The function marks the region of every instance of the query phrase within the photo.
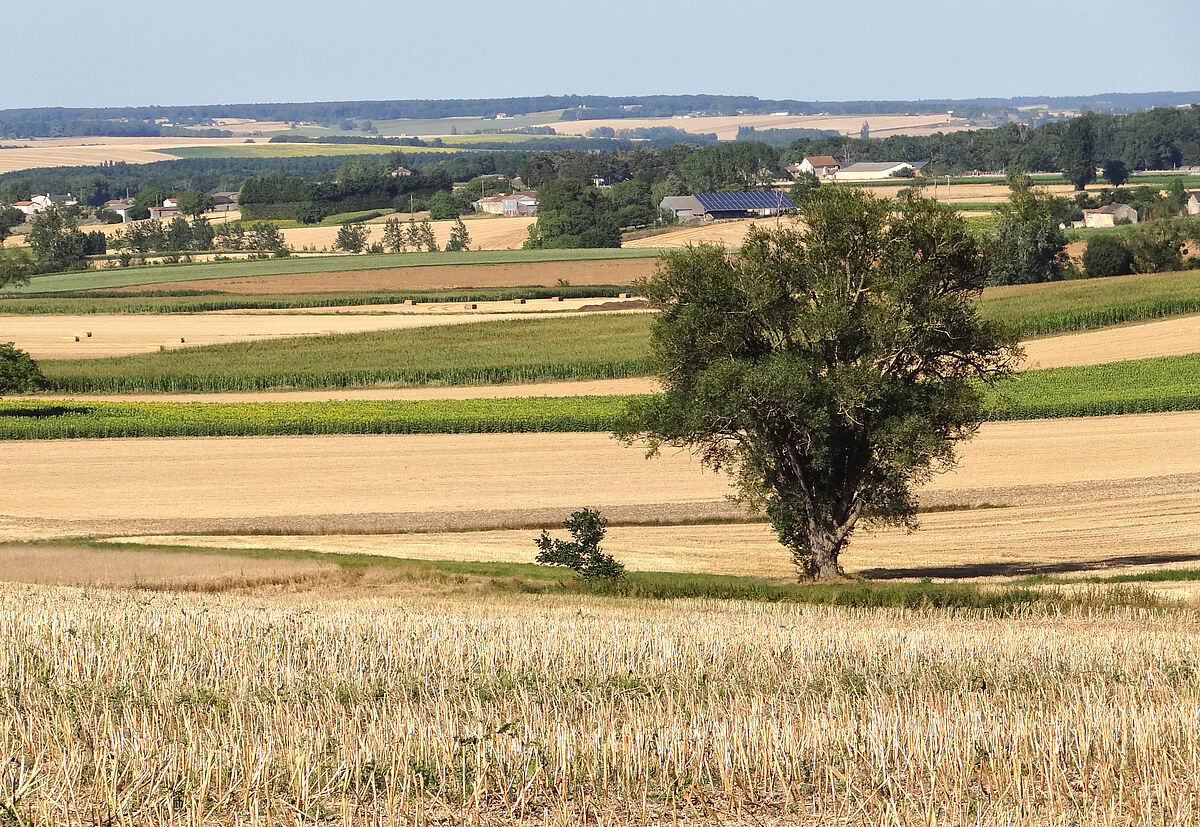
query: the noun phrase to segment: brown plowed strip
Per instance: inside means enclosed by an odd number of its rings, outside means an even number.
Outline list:
[[[588,261],[543,262],[512,264],[436,265],[326,273],[292,274],[171,282],[123,288],[122,292],[132,293],[161,290],[211,290],[243,294],[272,294],[318,292],[343,292],[385,290],[404,291],[478,287],[556,286],[562,279],[573,285],[607,284],[624,285],[653,274],[657,266],[655,257]]]

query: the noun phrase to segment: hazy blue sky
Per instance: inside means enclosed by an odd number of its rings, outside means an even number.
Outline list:
[[[1199,0],[844,0],[820,3],[755,0],[611,0],[584,4],[546,0],[479,0],[392,2],[377,0],[254,0],[181,3],[161,0],[4,0],[3,29],[10,56],[29,69],[11,70],[0,94],[0,107],[83,106],[583,94],[719,93],[808,100],[951,98],[1200,89]]]

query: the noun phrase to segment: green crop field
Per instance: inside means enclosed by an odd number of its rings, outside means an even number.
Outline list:
[[[272,143],[240,144],[179,147],[159,149],[154,151],[181,159],[246,158],[272,158],[386,154],[394,152],[409,154],[434,153],[449,153],[461,151],[453,147],[425,147],[393,146],[374,144],[331,144],[278,142]]]
[[[648,319],[643,315],[622,314],[541,320],[514,320],[305,338],[255,341],[96,360],[45,360],[40,363],[54,391],[115,393],[136,391],[159,392],[186,391],[196,392],[365,386],[383,383],[410,385],[441,384],[461,385],[591,378],[616,378],[645,374]]]
[[[128,403],[116,402],[86,403],[0,402],[0,439],[284,435],[541,432],[608,431],[623,410],[627,398],[619,396],[464,400],[241,403]]]
[[[348,292],[281,294],[233,294],[210,291],[151,292],[134,294],[114,293],[80,293],[16,299],[0,299],[0,314],[34,315],[133,314],[193,313],[241,309],[247,310],[350,307],[368,305],[400,305],[410,303],[447,303],[546,299],[555,296],[566,298],[612,298],[633,289],[631,285],[567,285],[554,287],[464,288],[403,292]]]
[[[96,360],[46,360],[41,363],[53,389],[60,392],[196,392],[366,386],[374,384],[484,384],[561,379],[614,378],[646,374],[650,316],[622,314],[540,320],[479,322],[469,325],[257,341]],[[988,289],[983,298],[983,314],[1011,325],[1027,337],[1200,311],[1200,270],[1188,272]],[[246,302],[261,298],[267,306],[281,306],[293,300],[251,296]],[[355,301],[355,296],[335,296],[327,300],[331,304]],[[193,309],[207,302],[217,302],[216,297],[194,297]],[[162,298],[164,307],[179,299]],[[89,304],[99,311],[112,306]],[[63,301],[100,302],[84,298]],[[103,301],[147,301],[133,298]]]
[[[94,270],[35,276],[24,287],[8,286],[0,289],[0,296],[8,298],[30,293],[73,292],[173,282],[290,274],[331,273],[418,266],[502,264],[581,261],[655,257],[662,252],[657,249],[635,249],[605,248],[601,249],[513,250],[325,256],[279,258],[251,261],[238,261],[149,266],[98,271]]]
[[[985,289],[982,304],[984,315],[1013,326],[1025,338],[1200,312],[1200,271],[1188,271],[991,288]]]
[[[0,439],[20,439],[331,434],[555,432],[612,431],[631,396],[582,396],[578,397],[402,401],[218,403],[23,401],[0,402]],[[1031,419],[1193,410],[1200,410],[1200,354],[1028,372],[984,392],[989,420]]]

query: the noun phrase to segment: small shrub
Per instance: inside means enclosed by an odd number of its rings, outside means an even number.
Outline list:
[[[605,534],[607,522],[597,510],[585,508],[571,514],[563,524],[574,539],[570,542],[551,538],[545,530],[535,542],[540,550],[535,561],[543,565],[564,566],[577,572],[589,580],[603,580],[614,582],[622,579],[625,574],[625,567],[610,555],[603,552],[599,545]]]

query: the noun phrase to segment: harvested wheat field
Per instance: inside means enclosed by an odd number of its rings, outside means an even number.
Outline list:
[[[524,305],[501,302],[476,303],[475,310],[463,304],[424,304],[406,308],[396,304],[371,309],[357,308],[306,310],[301,312],[251,311],[167,314],[0,315],[1,334],[37,359],[98,358],[242,341],[424,327],[507,319],[535,319],[552,312],[556,317],[586,315],[596,312],[642,312],[626,310],[602,311],[604,299],[576,299],[559,302],[529,299]],[[593,310],[578,310],[589,305]]]
[[[597,119],[561,121],[550,121],[542,125],[551,127],[560,135],[584,135],[592,129],[607,127],[615,130],[666,127],[678,129],[695,134],[715,133],[720,140],[734,140],[741,126],[751,126],[757,129],[793,129],[797,128],[829,130],[857,136],[864,120],[870,121],[872,138],[890,135],[927,135],[936,132],[951,132],[969,128],[967,120],[951,117],[943,113],[908,115],[900,114],[846,115],[753,115]]]
[[[537,219],[527,217],[512,217],[469,220],[464,222],[468,230],[471,249],[494,250],[519,249],[528,238],[528,229]],[[287,244],[297,250],[311,249],[332,251],[340,228],[336,226],[286,228],[281,231]],[[381,242],[383,237],[383,222],[388,218],[405,219],[404,215],[394,214],[360,225],[368,231],[368,243]],[[444,247],[456,222],[447,220],[430,222],[440,247]]]
[[[270,586],[294,586],[303,583],[314,585],[337,571],[338,567],[317,561],[273,558],[256,559],[247,557],[205,553],[197,554],[70,547],[38,546],[0,546],[0,580],[11,583],[69,586],[129,587],[158,590],[222,591]]]
[[[646,509],[664,516],[722,502],[730,490],[725,478],[702,469],[687,453],[671,451],[647,461],[641,449],[600,434],[491,434],[477,435],[342,436],[22,441],[8,444],[0,476],[0,540],[89,534],[242,533],[320,533],[335,525],[337,533],[391,532],[425,528],[522,524],[535,512],[544,520],[587,504],[604,508]],[[925,503],[967,506],[1060,500],[1062,496],[1102,498],[1107,485],[1195,473],[1200,464],[1200,412],[983,424],[979,436],[963,446],[959,468],[934,478],[925,491]]]
[[[338,824],[647,825],[1196,823],[1200,790],[1200,618],[1192,610],[1163,613],[1132,609],[992,617],[930,610],[848,609],[724,601],[628,601],[496,593],[366,598],[160,594],[5,585],[0,586],[0,674],[11,676],[0,740],[21,790],[15,823],[85,824],[96,811],[122,824]]]
[[[774,228],[780,223],[781,219],[740,219],[686,224],[676,229],[646,237],[623,242],[622,248],[677,248],[700,243],[721,244],[731,248],[740,247],[751,226]],[[790,220],[784,220],[786,226],[791,226]]]
[[[154,150],[185,146],[214,146],[242,144],[242,138],[77,137],[57,139],[32,139],[24,141],[18,146],[0,149],[0,173],[33,168],[94,165],[109,161],[117,161],[137,164],[171,160],[172,156]]]
[[[121,291],[132,293],[165,290],[198,290],[250,294],[263,294],[392,290],[430,290],[456,288],[555,286],[564,280],[573,285],[627,285],[638,279],[651,277],[659,264],[655,257],[636,258],[491,264],[430,265],[337,272],[285,274],[171,282],[132,286]]]

